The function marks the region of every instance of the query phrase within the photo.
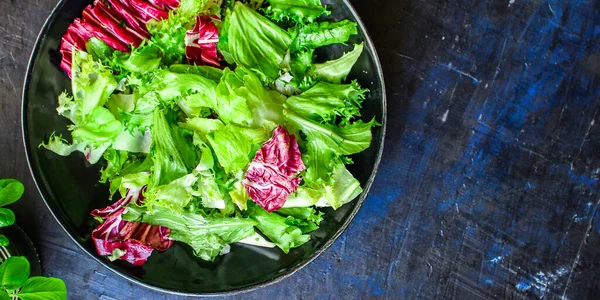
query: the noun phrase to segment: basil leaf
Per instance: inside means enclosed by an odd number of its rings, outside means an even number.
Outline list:
[[[67,299],[67,294],[66,287],[64,283],[61,279],[49,277],[44,277],[36,276],[28,279],[25,283],[22,288],[17,295],[21,300],[60,300]]]
[[[0,285],[5,289],[10,290],[14,290],[20,288],[26,281],[30,274],[30,265],[28,261],[25,257],[21,256],[13,256],[5,260],[0,266]]]
[[[0,206],[4,206],[12,203],[20,199],[24,192],[24,187],[22,183],[14,179],[2,179],[0,182]]]
[[[6,236],[2,235],[0,235],[0,246],[5,246],[9,245],[9,241]]]
[[[4,208],[0,208],[0,228],[12,225],[15,223],[15,216],[12,210]]]
[[[2,291],[0,291],[0,300],[9,300],[11,299],[7,293],[8,292]]]

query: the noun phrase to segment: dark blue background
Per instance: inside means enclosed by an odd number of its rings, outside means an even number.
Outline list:
[[[291,277],[275,285],[238,297],[262,299],[316,298],[333,299],[379,298],[398,299],[492,299],[496,298],[593,299],[600,293],[600,221],[598,217],[600,166],[600,55],[600,1],[553,1],[509,0],[496,1],[354,0],[354,4],[375,41],[384,70],[388,91],[388,134],[381,168],[366,203],[346,233],[321,257]],[[28,187],[24,200],[16,206],[19,222],[38,247],[46,275],[64,278],[72,299],[175,299],[134,285],[98,265],[73,244],[47,212],[29,177],[21,144],[19,120],[20,90],[27,60],[37,33],[57,0],[1,0],[0,9],[0,176],[23,179]]]

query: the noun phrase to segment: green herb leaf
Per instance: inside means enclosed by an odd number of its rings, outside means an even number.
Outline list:
[[[30,274],[30,266],[29,262],[25,257],[21,256],[12,256],[5,260],[0,266],[0,286],[5,289],[10,290],[14,290],[20,288],[26,281]]]
[[[67,300],[67,292],[66,287],[64,283],[61,279],[56,278],[35,276],[28,279],[23,286],[23,287],[16,295],[22,300]]]
[[[24,192],[24,187],[22,183],[17,180],[13,179],[2,179],[0,182],[0,206],[8,205],[20,199]]]
[[[9,226],[14,224],[15,220],[15,216],[12,210],[5,208],[0,208],[0,228],[3,227]]]
[[[9,295],[8,295],[6,291],[0,291],[0,300],[9,300],[11,299]]]
[[[3,235],[0,235],[0,246],[5,246],[9,245],[9,241],[7,237]]]

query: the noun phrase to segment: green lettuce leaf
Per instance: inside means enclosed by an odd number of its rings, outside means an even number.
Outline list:
[[[336,163],[332,168],[331,173],[327,175],[327,181],[320,178],[303,186],[300,186],[295,193],[291,195],[284,205],[284,209],[290,208],[307,207],[313,206],[322,207],[331,207],[336,209],[355,199],[362,191],[359,181],[355,179],[353,175],[348,171],[343,163]]]
[[[223,70],[210,66],[196,66],[184,64],[177,64],[169,66],[169,71],[176,73],[190,73],[200,75],[216,82],[220,81],[223,74]]]
[[[311,23],[304,26],[300,26],[292,43],[290,49],[291,47],[292,52],[310,49],[314,49],[333,44],[342,44],[347,42],[351,36],[357,34],[357,23],[347,20],[337,22],[331,22]]]
[[[103,107],[96,107],[84,121],[71,127],[73,129],[72,136],[75,144],[85,142],[95,146],[101,145],[105,143],[111,143],[122,130],[122,125],[109,110]]]
[[[209,134],[207,138],[216,155],[218,162],[225,172],[229,174],[234,174],[245,169],[248,164],[254,156],[256,151],[262,143],[269,138],[269,134],[265,131],[261,129],[256,129],[241,127],[231,124],[229,124],[224,127]]]
[[[112,147],[113,149],[126,151],[136,153],[149,153],[152,141],[150,130],[146,129],[146,131],[142,132],[136,129],[137,130],[131,131],[123,130],[114,140]]]
[[[314,50],[317,48],[333,44],[338,44],[347,42],[351,35],[357,34],[357,24],[348,20],[332,23],[328,22],[316,23],[311,23],[307,25],[303,25],[296,28],[295,36],[290,46],[289,53],[289,59],[284,61],[282,67],[286,70],[291,71],[295,78],[295,83],[299,85],[311,67],[313,62]]]
[[[321,141],[324,146],[331,149],[337,154],[342,155],[349,155],[358,153],[363,151],[369,147],[372,139],[371,127],[377,124],[374,119],[366,123],[360,120],[353,123],[340,126],[325,124],[303,118],[294,111],[286,110],[285,117],[288,122],[306,134],[308,142],[317,140]]]
[[[189,73],[176,73],[165,70],[161,70],[156,72],[149,83],[140,87],[140,92],[143,96],[148,93],[156,93],[161,101],[168,104],[177,99],[189,95],[196,95],[200,98],[212,103],[215,103],[215,90],[217,83],[200,75]]]
[[[226,194],[223,190],[222,186],[226,184],[222,181],[218,182],[215,170],[215,163],[213,154],[209,146],[201,140],[195,139],[195,145],[201,149],[202,156],[200,162],[194,171],[198,174],[198,180],[196,184],[196,189],[198,192],[201,199],[201,203],[204,208],[212,208],[219,209],[223,211],[227,209]]]
[[[122,170],[129,157],[128,153],[125,151],[118,151],[114,149],[108,149],[103,155],[103,157],[106,161],[106,165],[101,171],[101,177],[100,182],[105,183],[109,180],[118,176]]]
[[[98,61],[94,60],[92,56],[83,51],[77,50],[73,53],[72,72],[73,77],[71,81],[74,101],[82,103],[78,105],[79,111],[73,123],[77,124],[87,116],[95,109],[104,105],[117,86],[117,82],[112,73],[112,70]]]
[[[192,247],[196,256],[208,261],[213,261],[218,255],[229,251],[229,244],[242,240],[253,235],[256,222],[250,219],[236,216],[224,216],[216,214],[194,213],[184,212],[180,214],[173,214],[170,210],[162,208],[158,208],[151,212],[145,210],[132,204],[127,210],[127,213],[123,215],[124,219],[130,221],[137,221],[154,225],[159,225],[167,227],[171,229],[171,233],[169,237],[177,241],[184,242]]]
[[[120,117],[125,127],[129,131],[133,133],[134,131],[145,132],[148,128],[152,127],[153,121],[153,114],[156,109],[160,103],[156,94],[154,93],[148,93],[136,101],[135,100],[135,105],[133,110],[129,112],[125,110],[121,110],[117,109]]]
[[[168,66],[174,64],[183,63],[186,52],[185,40],[187,30],[192,29],[195,24],[195,18],[202,13],[209,15],[218,14],[220,9],[218,3],[221,1],[213,0],[181,0],[179,5],[176,9],[169,12],[169,18],[160,21],[150,20],[146,25],[152,37],[148,44],[158,48],[162,55],[162,63]]]
[[[130,53],[126,53],[115,51],[111,59],[111,66],[116,69],[127,72],[142,74],[152,72],[158,69],[162,60],[162,53],[160,48],[154,44],[145,42],[137,48],[133,49]]]
[[[278,92],[265,88],[259,78],[251,71],[243,67],[238,67],[235,72],[225,69],[223,78],[217,87],[218,105],[216,109],[219,116],[226,123],[232,122],[242,126],[256,128],[264,128],[270,131],[283,122],[283,107],[286,97]]]
[[[228,63],[246,67],[258,74],[262,81],[266,82],[276,79],[279,75],[279,67],[292,40],[289,34],[277,25],[240,2],[236,2],[232,10],[228,10],[225,20],[220,31],[220,39],[218,48]]]
[[[221,120],[217,119],[200,118],[191,118],[187,119],[185,123],[179,123],[179,126],[185,129],[196,132],[203,138],[212,132],[221,129],[225,126]]]
[[[173,137],[171,128],[167,122],[165,116],[160,109],[156,109],[153,114],[153,124],[152,132],[153,142],[151,150],[152,158],[154,162],[153,173],[153,178],[151,181],[151,188],[169,183],[176,179],[180,178],[189,173],[185,163],[178,149],[178,145]]]
[[[149,208],[150,211],[153,211],[160,207],[166,208],[177,214],[181,213],[194,197],[200,195],[194,191],[193,187],[199,178],[194,174],[189,174],[172,181],[164,185],[149,188],[145,193],[144,205]]]
[[[343,56],[337,59],[318,64],[312,64],[311,74],[318,80],[320,80],[338,84],[345,80],[362,53],[365,44],[361,43],[354,46],[353,50],[344,54]]]
[[[279,209],[276,213],[286,217],[286,223],[293,226],[300,228],[303,233],[308,233],[318,229],[320,224],[323,219],[323,213],[318,211],[311,207],[296,207],[292,208],[283,208]]]
[[[365,93],[369,90],[365,89],[361,89],[357,82],[353,82],[352,84],[344,85],[319,82],[313,87],[299,95],[288,98],[284,105],[288,109],[293,111],[301,117],[318,121],[323,121],[327,123],[335,123],[338,118],[349,120],[360,115],[360,106],[365,97]]]
[[[331,13],[322,5],[320,0],[268,0],[270,5],[265,10],[266,14],[271,18],[277,21],[283,21],[292,20],[298,23],[310,23],[320,16],[325,14],[329,15]]]
[[[269,213],[253,202],[249,202],[248,205],[247,215],[256,222],[256,227],[285,253],[289,253],[289,249],[298,247],[310,240],[310,235],[304,234],[301,229],[293,225],[287,224],[287,218],[275,213]]]
[[[109,110],[103,107],[109,97],[117,87],[117,83],[110,69],[85,52],[76,50],[73,55],[73,62],[72,71],[73,77],[72,82],[73,98],[64,93],[59,96],[59,105],[57,109],[59,114],[69,119],[74,124],[68,127],[72,136],[72,144],[58,135],[52,134],[48,142],[39,145],[62,156],[66,156],[75,151],[79,151],[85,154],[86,158],[90,163],[95,164],[121,131],[122,125]]]
[[[101,61],[107,60],[111,58],[114,52],[112,48],[105,43],[100,39],[94,36],[92,36],[86,43],[86,52],[91,55],[92,55],[94,59]]]

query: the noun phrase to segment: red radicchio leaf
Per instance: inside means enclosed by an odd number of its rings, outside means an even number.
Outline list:
[[[127,26],[139,34],[147,38],[151,36],[141,21],[137,19],[130,9],[118,0],[107,0],[108,5],[109,4],[112,15],[118,18],[123,20]]]
[[[180,0],[149,0],[149,2],[153,3],[155,6],[168,9],[175,9],[179,6],[180,2]]]
[[[291,193],[295,192],[300,183],[301,179],[295,176],[300,172],[306,168],[301,159],[301,155],[294,135],[288,133],[284,127],[279,126],[274,130],[272,138],[263,144],[262,148],[258,150],[255,157],[249,166],[242,183],[245,187],[251,199],[269,212],[281,209]]]
[[[102,2],[97,2],[93,9],[91,11],[92,15],[104,25],[102,26],[108,30],[112,35],[122,40],[128,44],[135,45],[133,46],[138,48],[144,38],[144,36],[131,28],[122,26],[121,21],[116,18],[111,12],[106,4]]]
[[[168,12],[155,7],[153,5],[142,0],[128,0],[130,5],[137,14],[144,22],[148,22],[152,19],[160,20],[168,18]]]
[[[131,222],[123,220],[121,216],[128,204],[135,200],[139,203],[143,200],[142,189],[128,190],[125,197],[105,208],[92,211],[92,215],[106,220],[92,232],[92,238],[96,246],[98,254],[103,256],[112,255],[116,248],[126,253],[118,259],[127,261],[135,265],[142,265],[152,253],[154,249],[161,251],[167,250],[171,245],[173,241],[169,239],[170,229],[165,227],[146,224],[138,222]]]
[[[189,61],[198,64],[196,65],[210,64],[219,67],[217,47],[219,40],[218,28],[213,22],[213,20],[221,20],[216,16],[198,16],[196,20],[196,24],[192,30],[187,31],[185,42],[186,48],[186,56]]]

